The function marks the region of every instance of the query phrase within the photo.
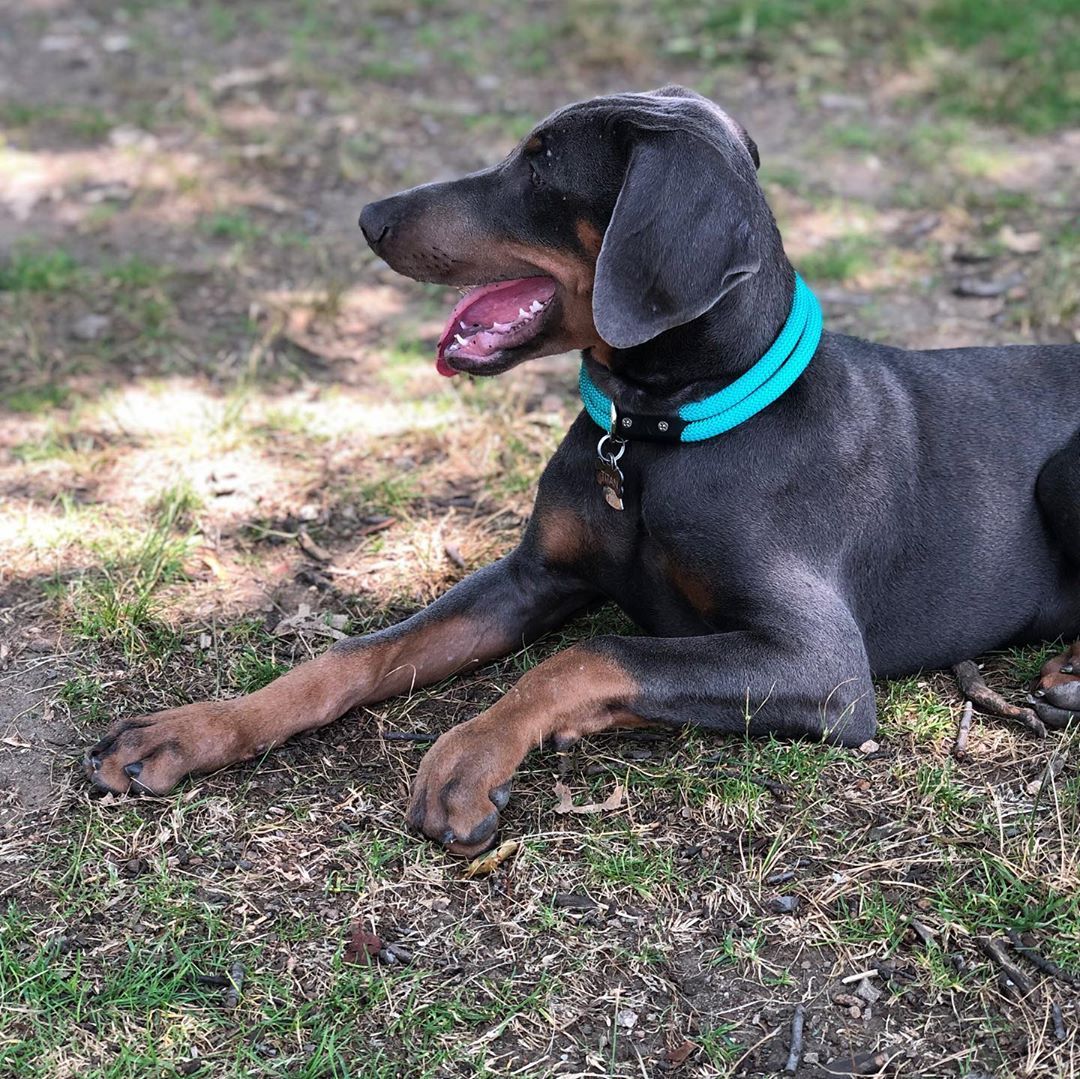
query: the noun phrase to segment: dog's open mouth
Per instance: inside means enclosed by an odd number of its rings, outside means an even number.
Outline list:
[[[462,372],[472,374],[494,374],[506,369],[509,350],[521,348],[537,338],[547,320],[557,286],[553,277],[538,276],[493,282],[477,287],[465,295],[454,308],[438,344],[436,362],[438,371],[447,377]]]

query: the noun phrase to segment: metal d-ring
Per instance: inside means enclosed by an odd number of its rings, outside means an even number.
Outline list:
[[[597,452],[599,459],[617,470],[617,463],[625,453],[627,442],[606,432],[600,439],[597,445]],[[618,445],[618,453],[609,452],[605,454],[604,445],[609,441]]]

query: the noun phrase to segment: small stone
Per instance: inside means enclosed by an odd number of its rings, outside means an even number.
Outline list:
[[[638,1017],[637,1013],[629,1009],[621,1009],[616,1016],[616,1025],[623,1029],[629,1030],[633,1028],[638,1021]]]
[[[43,36],[39,43],[40,50],[44,52],[67,52],[80,48],[83,44],[83,40],[79,35],[57,33]]]
[[[863,743],[858,747],[858,751],[863,754],[867,755],[878,752],[880,748],[880,744],[871,738]]]
[[[399,943],[389,943],[385,950],[399,963],[404,965],[410,963],[413,957],[411,950]]]
[[[820,95],[819,100],[822,108],[831,111],[861,110],[866,108],[866,100],[857,96],[831,92],[825,92]]]
[[[557,909],[584,910],[592,910],[597,908],[599,904],[589,896],[573,893],[557,893],[553,900],[553,906]]]
[[[128,34],[117,32],[104,35],[102,39],[102,47],[106,53],[116,53],[130,50],[132,46],[132,38]]]
[[[876,1003],[882,997],[882,991],[876,988],[869,979],[863,979],[855,990],[854,995],[870,1004]]]
[[[89,313],[77,319],[71,326],[71,336],[77,340],[88,342],[97,341],[106,335],[111,324],[111,320],[107,315]]]
[[[1017,274],[1013,274],[1000,279],[988,279],[972,277],[965,277],[956,282],[953,288],[954,295],[969,298],[994,298],[1023,283],[1023,277]]]
[[[799,896],[778,896],[769,900],[767,906],[772,913],[784,915],[797,913],[800,903]]]

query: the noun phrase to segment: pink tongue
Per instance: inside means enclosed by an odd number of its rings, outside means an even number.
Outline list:
[[[546,275],[498,282],[473,289],[458,302],[451,313],[437,347],[436,366],[439,373],[449,378],[458,373],[445,361],[445,349],[461,330],[460,323],[464,322],[469,329],[477,325],[491,326],[496,322],[507,324],[518,321],[520,309],[529,310],[533,301],[548,302],[554,293],[555,282]],[[485,342],[488,336],[479,331],[474,335],[477,339],[476,346],[481,346],[481,337]]]

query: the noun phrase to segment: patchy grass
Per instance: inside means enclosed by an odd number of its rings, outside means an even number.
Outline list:
[[[91,642],[117,641],[128,657],[141,651],[157,656],[174,645],[176,635],[158,618],[157,595],[158,589],[182,579],[184,562],[191,543],[191,515],[198,505],[198,500],[189,487],[182,485],[168,489],[151,508],[151,526],[138,542],[107,555],[99,571],[79,578],[69,589],[66,601],[73,635]]]
[[[0,291],[21,292],[59,292],[71,288],[77,279],[78,267],[72,255],[63,249],[44,250],[25,245],[16,249],[5,264],[0,264]]]

